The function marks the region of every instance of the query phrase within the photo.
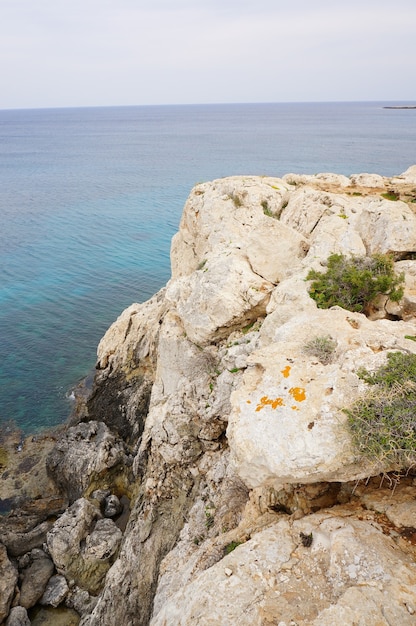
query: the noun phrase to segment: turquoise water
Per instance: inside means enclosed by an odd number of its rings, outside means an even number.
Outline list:
[[[233,174],[266,174],[279,176],[288,172],[311,173],[330,171],[347,174],[366,171],[389,175],[400,173],[416,162],[416,110],[383,110],[381,103],[352,103],[344,104],[294,104],[171,106],[0,111],[0,421],[12,420],[27,433],[62,423],[69,413],[68,391],[94,367],[97,343],[112,321],[131,303],[146,300],[169,279],[169,242],[178,226],[184,202],[194,183]]]

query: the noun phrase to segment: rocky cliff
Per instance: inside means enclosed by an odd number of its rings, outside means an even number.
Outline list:
[[[372,373],[386,362],[388,353],[416,354],[416,169],[415,165],[393,179],[368,174],[267,177],[233,177],[197,185],[190,194],[171,251],[172,277],[167,286],[145,304],[133,304],[117,319],[100,342],[94,386],[75,423],[61,437],[47,460],[49,474],[70,506],[44,529],[43,552],[37,545],[19,566],[10,532],[1,566],[8,578],[0,619],[36,605],[69,607],[79,615],[81,625],[252,625],[416,624],[416,485],[411,462],[400,468],[388,458],[373,459],[356,451],[347,424],[346,410],[367,391],[368,384],[357,374],[363,368]],[[330,253],[366,257],[383,253],[393,258],[396,272],[404,276],[404,294],[398,303],[381,296],[366,315],[336,306],[322,310],[310,296],[309,270],[322,270]],[[17,582],[41,558],[48,560],[48,589],[28,602]],[[310,350],[313,338],[324,338],[331,347],[330,354]]]

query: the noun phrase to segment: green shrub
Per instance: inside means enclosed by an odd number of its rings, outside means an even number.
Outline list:
[[[304,350],[306,354],[316,357],[321,363],[325,365],[330,363],[333,358],[337,343],[328,335],[324,336],[317,336],[313,338],[304,346]]]
[[[331,254],[326,261],[327,268],[326,272],[319,272],[313,269],[309,271],[306,280],[313,280],[308,293],[316,301],[319,308],[328,308],[337,305],[354,312],[365,312],[377,296],[381,294],[387,295],[393,301],[399,301],[403,296],[403,288],[404,274],[396,275],[393,260],[387,255],[377,254],[367,257],[353,256],[349,258],[341,254]]]
[[[416,464],[416,355],[398,352],[388,353],[387,363],[379,368],[376,372],[371,373],[364,369],[358,371],[359,377],[373,387],[368,391],[349,408],[344,410],[348,418],[347,422],[352,438],[353,445],[359,454],[377,463],[385,462],[395,465],[396,470]]]
[[[224,553],[225,555],[229,554],[237,548],[242,542],[238,541],[231,541],[230,543],[226,545],[224,549]]]
[[[390,190],[386,192],[381,194],[382,197],[388,200],[392,201],[396,201],[400,199],[400,194],[397,192],[393,190]]]
[[[239,208],[243,206],[243,200],[241,196],[234,192],[232,192],[228,194],[229,199],[232,200],[233,203],[236,208]]]

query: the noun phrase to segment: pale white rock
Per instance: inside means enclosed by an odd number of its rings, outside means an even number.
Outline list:
[[[396,528],[413,528],[415,523],[416,515],[416,506],[414,486],[407,486],[400,489],[396,489],[397,485],[387,476],[377,490],[367,490],[364,485],[358,486],[356,492],[360,499],[367,509],[384,514]],[[397,480],[400,482],[400,475]],[[394,489],[394,498],[393,495],[393,487]]]
[[[389,468],[366,464],[352,451],[342,410],[367,387],[357,376],[359,366],[374,370],[386,361],[387,350],[415,351],[416,343],[404,337],[416,334],[412,322],[376,320],[338,308],[320,311],[308,293],[307,274],[310,268],[323,268],[326,257],[335,250],[354,255],[391,249],[406,256],[410,233],[402,226],[404,211],[402,203],[382,201],[378,189],[360,189],[363,195],[355,197],[351,179],[326,174],[293,180],[256,177],[233,177],[195,186],[187,202],[179,230],[172,243],[172,279],[150,304],[136,305],[120,317],[100,347],[99,360],[103,381],[122,373],[126,380],[126,399],[134,415],[137,371],[147,375],[153,386],[133,470],[142,483],[118,557],[106,575],[105,586],[90,616],[86,609],[82,623],[89,626],[148,622],[152,605],[154,625],[303,623],[319,623],[335,610],[333,623],[342,623],[343,615],[356,617],[356,603],[364,597],[363,624],[372,626],[381,614],[393,616],[391,623],[404,623],[401,609],[414,605],[414,564],[377,526],[380,513],[358,509],[369,522],[356,520],[356,509],[338,507],[322,516],[307,514],[325,491],[322,481],[348,482]],[[316,335],[330,335],[336,344],[332,362],[325,365],[304,350],[308,341]],[[243,487],[237,506],[224,485],[230,477]],[[390,509],[396,523],[408,520],[409,509]],[[223,558],[226,543],[250,539]],[[290,500],[291,517],[273,512]],[[384,604],[378,595],[374,607],[366,589],[382,591]],[[374,207],[383,206],[383,220],[373,220]],[[302,545],[301,532],[314,538],[309,548]],[[397,571],[401,584],[392,579]]]
[[[261,329],[261,336],[263,337],[267,334],[273,336],[276,328],[292,319],[294,315],[294,309],[299,314],[309,312],[312,316],[316,310],[316,304],[309,295],[306,277],[308,270],[305,269],[303,272],[296,275],[281,282],[273,291],[269,302],[266,309],[267,316],[263,322]]]
[[[310,240],[311,245],[305,263],[312,265],[318,261],[323,262],[333,253],[343,254],[347,256],[353,255],[360,256],[366,256],[366,250],[365,243],[355,227],[354,222],[343,217],[344,213],[324,216],[320,221],[311,235]]]
[[[395,263],[395,270],[398,275],[404,273],[404,295],[400,302],[393,302],[389,300],[386,304],[386,311],[390,314],[395,315],[407,321],[416,318],[416,260],[407,260],[405,261],[400,261]]]
[[[345,210],[340,203],[340,196],[336,194],[314,189],[307,186],[303,186],[298,189],[294,190],[290,196],[288,204],[282,211],[280,221],[289,227],[294,229],[307,237],[314,231],[321,219],[325,216],[331,216]]]
[[[352,624],[351,616],[365,626],[372,626],[376,623],[412,625],[412,618],[406,607],[415,601],[416,571],[412,557],[397,550],[393,540],[384,534],[369,516],[368,521],[354,520],[348,507],[339,507],[330,511],[313,514],[299,521],[281,521],[258,533],[210,568],[197,574],[193,580],[175,592],[153,616],[150,626],[167,626],[174,623],[180,626],[218,626],[237,624],[253,626],[276,622],[315,624]],[[306,548],[302,543],[302,536],[312,536],[312,545]],[[232,570],[232,576],[227,576],[225,569]],[[387,614],[392,621],[382,621]]]
[[[350,176],[351,185],[370,188],[375,188],[384,189],[386,185],[385,178],[377,174],[360,173],[362,174],[354,174]]]
[[[416,216],[405,202],[399,201],[393,201],[378,199],[368,202],[358,216],[356,225],[357,231],[364,243],[368,254],[379,253],[404,253],[416,250]]]
[[[240,477],[251,488],[269,484],[278,487],[285,483],[331,481],[350,481],[380,471],[380,467],[371,467],[356,456],[350,446],[349,434],[344,426],[346,418],[341,409],[348,407],[364,389],[364,384],[355,373],[362,366],[371,370],[382,364],[388,349],[408,349],[405,334],[414,327],[410,324],[385,321],[371,322],[363,315],[350,313],[339,308],[329,310],[316,310],[314,314],[306,313],[295,316],[272,332],[272,327],[265,324],[265,331],[259,331],[266,333],[265,347],[254,351],[247,359],[248,367],[240,384],[231,396],[232,407],[227,432],[231,453],[231,461]],[[305,348],[308,342],[317,335],[334,337],[337,345],[332,364],[323,365],[318,358],[306,353]],[[411,348],[416,353],[416,345]]]
[[[179,231],[173,238],[171,252],[172,278],[188,275],[199,268],[214,250],[218,253],[225,248],[229,253],[246,256],[254,271],[268,280],[275,281],[278,274],[288,268],[288,260],[283,251],[275,250],[276,258],[267,258],[265,251],[269,249],[281,232],[280,239],[291,235],[277,220],[265,215],[265,211],[278,216],[288,199],[287,187],[281,179],[265,177],[230,177],[199,185],[193,189],[185,205]],[[290,259],[294,262],[299,253],[297,247],[304,245],[303,239],[294,235],[285,245],[285,250],[294,256]]]
[[[252,320],[263,313],[273,286],[288,275],[292,275],[308,250],[308,243],[304,237],[278,220],[264,214],[266,210],[277,214],[283,206],[288,192],[280,179],[236,177],[217,181],[196,188],[185,206],[179,233],[173,238],[171,254],[172,264],[172,279],[167,287],[166,298],[176,308],[189,338],[196,343],[204,343],[225,337],[236,327]]]
[[[253,272],[247,260],[234,255],[223,253],[209,260],[202,271],[194,272],[191,276],[180,278],[170,283],[167,288],[166,297],[169,302],[174,305],[182,321],[186,335],[192,341],[198,344],[202,344],[226,337],[235,328],[246,324],[264,313],[267,304],[274,285]]]
[[[298,174],[289,173],[284,175],[282,178],[285,182],[291,185],[303,185],[308,184],[317,185],[321,185],[325,187],[332,186],[342,188],[350,187],[351,183],[349,178],[343,175],[332,173],[322,173],[314,175]]]
[[[163,317],[165,305],[163,289],[144,304],[133,304],[122,312],[116,321],[109,328],[99,343],[97,350],[97,366],[99,370],[109,369],[114,370],[132,369],[132,363],[137,364],[141,361],[154,355],[156,347],[159,327],[159,322]]]
[[[412,165],[404,172],[400,175],[392,178],[390,182],[397,184],[403,183],[410,184],[416,184],[416,165]]]

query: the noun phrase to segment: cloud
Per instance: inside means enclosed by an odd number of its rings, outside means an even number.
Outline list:
[[[19,106],[65,106],[101,104],[135,104],[148,103],[350,99],[409,98],[413,97],[411,81],[414,62],[413,26],[416,21],[416,3],[412,0],[400,0],[393,5],[385,0],[355,0],[334,6],[333,0],[294,0],[290,3],[273,0],[221,0],[71,0],[2,0],[2,20],[0,24],[0,69],[3,87],[0,97],[0,108]],[[389,72],[394,72],[394,93],[389,83]]]

